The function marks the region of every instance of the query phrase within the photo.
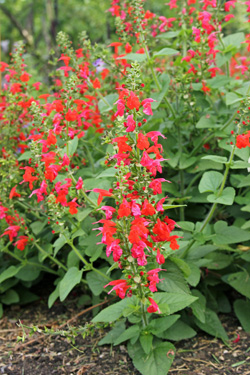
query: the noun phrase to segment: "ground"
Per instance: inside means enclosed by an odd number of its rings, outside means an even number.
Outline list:
[[[47,336],[35,333],[31,337],[27,336],[24,342],[17,343],[17,337],[23,335],[22,328],[16,325],[21,320],[22,324],[28,326],[37,325],[42,328],[45,324],[48,328],[66,330],[68,325],[77,327],[82,326],[91,318],[91,311],[85,308],[77,307],[76,303],[77,299],[73,297],[64,303],[57,303],[51,309],[47,309],[47,298],[45,297],[39,301],[23,307],[16,305],[6,309],[3,317],[0,321],[0,374],[7,375],[59,375],[63,374],[78,375],[140,375],[134,368],[123,344],[117,347],[105,346],[97,346],[98,341],[106,334],[102,329],[84,339],[79,335],[74,346],[67,338],[60,336]],[[176,375],[213,375],[250,374],[250,335],[243,331],[235,317],[222,315],[221,319],[230,339],[230,348],[222,342],[201,332],[192,339],[182,341],[176,344],[177,353],[169,374]],[[240,338],[238,342],[233,342],[238,333]]]

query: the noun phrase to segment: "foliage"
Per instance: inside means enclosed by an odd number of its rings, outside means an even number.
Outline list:
[[[250,331],[246,312],[249,307],[250,240],[249,195],[249,114],[250,104],[249,65],[250,39],[242,29],[227,35],[223,33],[234,20],[234,1],[223,4],[206,0],[201,3],[189,0],[180,6],[173,0],[167,6],[167,17],[143,10],[142,1],[132,0],[129,7],[126,1],[113,1],[108,12],[114,17],[119,39],[105,48],[90,41],[85,33],[81,34],[77,50],[64,31],[57,35],[57,45],[61,50],[60,59],[54,58],[50,86],[36,80],[28,71],[23,46],[18,44],[10,64],[0,63],[6,80],[1,97],[1,180],[2,188],[0,212],[2,234],[1,239],[0,307],[14,303],[28,303],[39,297],[28,290],[50,272],[54,276],[54,289],[47,300],[50,307],[58,299],[64,301],[77,284],[82,290],[81,302],[97,305],[110,285],[120,299],[101,311],[95,309],[93,323],[114,323],[113,329],[98,344],[119,344],[127,341],[129,353],[136,368],[143,374],[167,374],[174,357],[174,342],[195,336],[199,329],[228,342],[228,337],[219,319],[219,313],[229,313],[233,309],[244,329]],[[237,299],[231,302],[232,291],[237,292]],[[92,231],[99,230],[100,238]]]

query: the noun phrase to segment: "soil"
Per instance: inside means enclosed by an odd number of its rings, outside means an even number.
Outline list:
[[[59,375],[63,374],[76,375],[139,375],[138,371],[134,369],[133,365],[124,345],[116,346],[97,346],[98,341],[107,333],[102,329],[97,331],[91,336],[87,336],[84,340],[79,334],[74,345],[68,338],[57,335],[45,335],[37,332],[29,337],[29,330],[24,327],[24,331],[27,335],[24,341],[17,342],[17,336],[23,337],[23,328],[17,325],[21,321],[23,325],[31,327],[36,325],[41,328],[67,330],[67,326],[74,327],[84,326],[86,322],[92,320],[91,308],[85,308],[77,307],[77,299],[70,299],[63,303],[57,303],[51,309],[47,309],[47,298],[42,298],[41,300],[30,305],[22,307],[15,305],[5,310],[4,316],[0,321],[0,374],[7,375]],[[224,375],[239,374],[246,375],[250,374],[250,335],[243,331],[235,317],[221,315],[221,319],[230,339],[230,346],[226,346],[223,342],[201,332],[193,339],[181,341],[175,345],[177,349],[176,356],[169,374],[176,375]]]

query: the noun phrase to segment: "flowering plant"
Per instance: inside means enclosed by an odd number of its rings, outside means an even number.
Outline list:
[[[93,322],[116,322],[114,328],[99,344],[119,344],[128,340],[128,350],[135,366],[143,374],[167,374],[174,357],[175,349],[172,341],[193,337],[199,329],[227,341],[228,337],[216,313],[230,311],[231,303],[226,294],[233,288],[248,299],[234,301],[234,310],[242,325],[247,331],[246,314],[249,304],[249,181],[249,90],[249,35],[242,32],[224,36],[235,18],[236,1],[225,2],[205,0],[169,1],[164,16],[143,9],[143,0],[113,0],[109,11],[115,18],[118,40],[111,42],[108,49],[98,45],[93,46],[82,32],[79,48],[75,50],[66,34],[60,32],[57,39],[61,54],[54,62],[60,66],[53,72],[51,88],[33,79],[26,66],[22,46],[17,47],[10,64],[0,62],[5,81],[1,98],[1,176],[3,188],[0,207],[1,229],[1,251],[0,300],[2,304],[25,303],[38,297],[27,289],[39,280],[45,271],[53,275],[55,288],[49,297],[49,307],[59,298],[62,302],[79,283],[83,292],[78,303],[97,303],[102,293],[115,294],[120,300],[95,315]],[[249,3],[245,2],[247,9],[245,21],[249,21]]]

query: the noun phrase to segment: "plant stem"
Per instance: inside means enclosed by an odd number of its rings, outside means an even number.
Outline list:
[[[39,251],[44,254],[56,264],[65,271],[67,271],[68,270],[66,266],[64,265],[58,260],[51,255],[46,251],[38,244],[35,241],[34,244]]]
[[[94,267],[93,266],[93,265],[86,260],[79,251],[74,245],[72,241],[71,240],[67,238],[67,237],[63,232],[63,235],[65,238],[67,242],[71,247],[80,260],[84,263],[87,268],[88,269],[92,270],[100,275],[104,278],[108,280],[108,281],[112,281],[112,279],[108,276],[99,270]]]
[[[148,63],[153,77],[155,83],[159,91],[161,91],[162,88],[160,83],[155,72],[151,61],[149,52],[147,48],[146,42],[144,37],[142,29],[141,28],[141,33],[142,37],[141,39],[144,50],[146,54]],[[174,109],[168,100],[166,96],[164,96],[164,100],[168,108],[169,112],[173,114],[174,119],[176,119],[176,115]]]
[[[29,265],[31,266],[40,268],[45,271],[53,274],[58,275],[58,272],[54,271],[47,267],[41,264],[35,263],[36,262],[31,262],[27,259],[23,259],[21,258],[17,255],[13,253],[8,250],[8,245],[9,247],[10,241],[9,244],[1,251],[3,251],[7,254],[19,261],[22,265]]]

